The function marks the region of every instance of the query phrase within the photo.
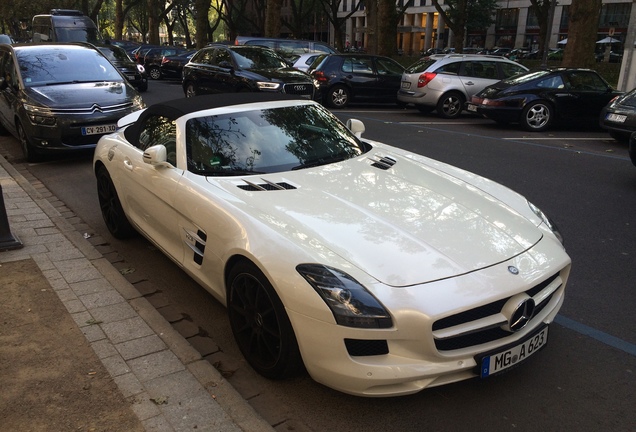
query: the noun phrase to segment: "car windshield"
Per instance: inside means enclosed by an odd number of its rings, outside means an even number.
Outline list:
[[[338,162],[358,156],[368,150],[351,132],[328,111],[320,106],[303,104],[279,108],[243,111],[225,114],[194,118],[187,121],[186,128],[186,144],[189,171],[203,175],[215,175],[222,176],[280,172],[306,168]]]
[[[110,62],[96,50],[81,48],[62,48],[43,46],[35,48],[16,51],[17,55],[20,73],[26,87],[87,82],[124,81],[122,77]]]
[[[286,62],[274,52],[269,50],[246,47],[244,48],[233,50],[237,62],[240,68],[245,69],[276,69],[288,67]]]

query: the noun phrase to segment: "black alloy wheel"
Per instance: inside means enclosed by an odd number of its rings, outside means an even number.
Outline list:
[[[110,233],[117,239],[125,239],[134,236],[136,232],[134,228],[127,219],[118,196],[117,192],[110,176],[107,170],[104,166],[100,166],[97,170],[96,176],[97,178],[97,190],[100,207],[104,221]]]
[[[303,366],[294,332],[282,302],[269,282],[257,266],[248,261],[241,261],[233,267],[228,278],[229,287],[228,294],[228,311],[231,327],[236,341],[242,353],[248,362],[258,373],[267,378],[274,379],[282,379],[296,375]]]

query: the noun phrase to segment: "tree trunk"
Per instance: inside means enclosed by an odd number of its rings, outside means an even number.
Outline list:
[[[596,42],[598,29],[598,22],[602,4],[602,0],[573,0],[570,10],[568,37],[568,42],[565,49],[562,64],[565,67],[579,67],[594,68],[596,64],[595,57]]]
[[[123,0],[116,0],[115,5],[115,23],[114,21],[115,30],[114,39],[124,39],[123,36],[124,14],[123,13]]]
[[[378,17],[377,22],[378,35],[376,39],[377,49],[377,54],[385,56],[390,56],[396,53],[397,45],[397,33],[398,15],[395,0],[379,0],[377,15]]]
[[[208,42],[208,29],[209,27],[208,14],[211,4],[211,0],[196,0],[195,4],[196,14],[196,32],[195,36],[196,42],[196,47],[199,49],[205,47]]]
[[[265,37],[280,37],[281,23],[281,17],[282,0],[267,0],[265,23]]]
[[[157,0],[147,0],[148,10],[148,40],[149,44],[160,45],[159,28],[160,21],[159,16],[159,6]]]
[[[367,4],[367,21],[366,23],[367,39],[365,48],[368,54],[377,54],[378,50],[378,46],[377,41],[379,28],[378,21],[378,0],[369,0]]]

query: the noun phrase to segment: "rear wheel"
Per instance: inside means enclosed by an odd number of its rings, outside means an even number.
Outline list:
[[[349,104],[350,100],[350,92],[345,86],[341,85],[336,85],[329,90],[326,96],[326,103],[329,107],[336,108],[345,108]]]
[[[159,80],[161,77],[161,71],[159,67],[155,66],[151,66],[148,71],[148,74],[151,79],[155,80]]]
[[[232,268],[228,278],[229,287],[228,294],[228,313],[233,334],[242,353],[250,365],[260,374],[271,379],[282,379],[295,375],[302,367],[302,361],[293,329],[284,307],[276,292],[263,273],[252,263],[248,261],[241,261]]]
[[[553,119],[553,111],[551,106],[549,103],[541,101],[536,101],[527,105],[522,112],[520,123],[523,128],[528,131],[539,132],[548,129]]]
[[[443,118],[452,119],[457,118],[461,115],[465,101],[464,97],[461,93],[457,92],[450,92],[445,94],[439,99],[436,110],[439,116]]]
[[[110,233],[117,239],[125,239],[134,236],[136,232],[128,220],[124,212],[115,187],[107,170],[104,166],[98,168],[96,175],[97,179],[97,190],[100,207],[104,221]]]

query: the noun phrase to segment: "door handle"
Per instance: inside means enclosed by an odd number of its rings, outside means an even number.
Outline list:
[[[127,169],[131,171],[133,170],[133,165],[131,161],[127,158],[125,159],[124,159],[123,163],[126,168]]]

